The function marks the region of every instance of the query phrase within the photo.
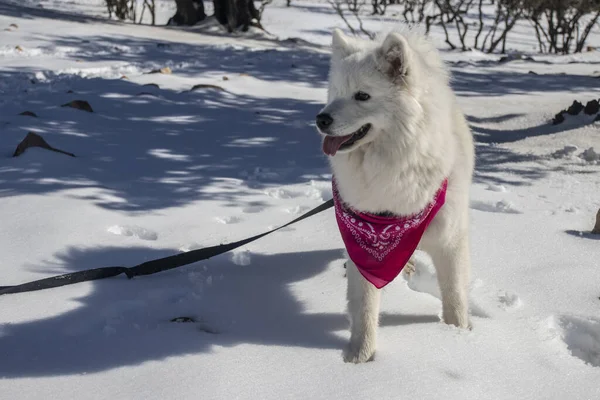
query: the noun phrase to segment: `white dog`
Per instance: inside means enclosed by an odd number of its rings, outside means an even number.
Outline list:
[[[469,191],[473,173],[474,149],[472,135],[449,84],[448,73],[436,49],[423,34],[412,31],[388,34],[383,40],[372,42],[345,37],[338,29],[333,34],[332,53],[327,105],[317,117],[317,126],[323,137],[323,151],[328,155],[333,172],[336,201],[336,217],[350,257],[347,263],[348,289],[348,308],[351,326],[351,339],[344,353],[345,362],[361,363],[372,360],[375,353],[381,287],[395,278],[417,247],[430,255],[435,265],[442,297],[444,322],[463,328],[469,328],[467,293],[470,269],[468,212],[469,208]]]

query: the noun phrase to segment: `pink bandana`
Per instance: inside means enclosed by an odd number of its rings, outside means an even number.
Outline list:
[[[426,208],[413,216],[401,217],[396,216],[386,217],[357,211],[344,204],[337,189],[334,178],[332,184],[337,223],[347,251],[351,259],[357,266],[362,275],[371,283],[379,289],[394,280],[404,267],[416,249],[427,227],[444,203],[447,186],[447,180],[445,180],[432,201]]]

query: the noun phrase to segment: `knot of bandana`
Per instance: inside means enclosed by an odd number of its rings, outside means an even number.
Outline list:
[[[378,289],[383,287],[395,279],[404,267],[416,249],[427,227],[444,203],[447,187],[447,178],[442,184],[431,203],[418,213],[411,216],[399,216],[385,217],[358,211],[344,204],[337,189],[335,178],[332,182],[334,203],[337,223],[348,254],[363,276]]]

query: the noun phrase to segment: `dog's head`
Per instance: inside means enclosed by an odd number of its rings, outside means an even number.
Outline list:
[[[422,87],[419,82],[422,71],[417,53],[412,50],[406,37],[398,33],[389,33],[383,41],[375,42],[355,39],[346,36],[337,28],[333,33],[332,54],[329,80],[328,103],[315,118],[319,132],[323,135],[323,152],[331,157],[337,153],[348,153],[376,140],[379,136],[386,132],[410,131],[411,126],[417,122],[423,110],[419,102]]]

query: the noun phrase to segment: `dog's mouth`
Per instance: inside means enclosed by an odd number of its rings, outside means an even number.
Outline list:
[[[342,136],[332,136],[328,135],[324,137],[323,144],[323,151],[326,155],[333,156],[340,150],[345,150],[351,147],[358,141],[365,137],[370,130],[372,126],[369,122],[350,135]]]

